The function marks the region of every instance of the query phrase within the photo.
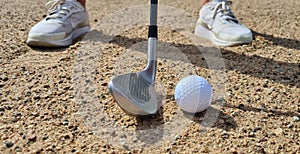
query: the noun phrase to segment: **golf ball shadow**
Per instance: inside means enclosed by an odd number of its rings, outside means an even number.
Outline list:
[[[195,74],[194,68],[189,59],[177,48],[166,43],[158,42],[157,47],[157,64],[158,62],[155,84],[154,84],[158,102],[158,107],[160,108],[155,115],[144,117],[137,117],[137,127],[136,131],[137,138],[140,142],[153,145],[158,143],[162,140],[169,140],[165,138],[173,138],[165,134],[174,134],[171,132],[177,129],[166,126],[163,118],[163,114],[169,114],[163,112],[161,107],[165,104],[167,99],[166,96],[167,90],[172,91],[172,89],[168,89],[165,87],[169,87],[166,76],[169,69],[173,72],[172,74],[176,73],[176,76],[174,76],[174,80],[178,80],[183,77],[191,74]],[[131,72],[137,72],[144,68],[146,63],[147,55],[147,41],[143,41],[137,43],[133,45],[122,54],[114,61],[116,61],[113,72],[113,76],[117,76]],[[174,118],[170,123],[177,121],[177,125],[181,124],[184,128],[186,123],[190,123],[190,121],[185,120],[178,117],[174,117]],[[143,83],[137,83],[135,79],[127,83],[131,84],[131,88],[135,88],[139,87],[138,85]],[[140,90],[142,94],[150,92],[146,89],[142,89],[132,89],[135,90]],[[143,96],[141,93],[140,99],[148,100],[150,98]],[[137,78],[137,75],[133,75],[132,78]],[[181,131],[182,129],[178,127],[178,131]],[[184,117],[183,115],[179,114],[178,116]]]
[[[193,34],[184,36],[193,42],[190,44],[177,44],[175,39],[165,43],[158,42],[157,52],[158,56],[157,76],[155,84],[155,90],[157,94],[159,106],[165,106],[164,110],[160,109],[156,114],[150,117],[137,119],[137,127],[133,129],[116,121],[116,119],[125,115],[112,105],[110,100],[99,103],[98,96],[105,97],[108,93],[102,86],[100,91],[96,80],[100,76],[94,71],[105,66],[109,68],[113,65],[112,75],[119,75],[132,72],[138,72],[145,67],[147,54],[147,41],[139,36],[134,40],[130,37],[126,37],[131,31],[135,31],[148,22],[149,12],[148,14],[149,5],[141,5],[122,9],[106,16],[92,28],[94,28],[81,43],[75,56],[74,70],[73,71],[75,97],[79,110],[77,114],[82,117],[86,125],[93,131],[94,135],[111,145],[127,149],[143,149],[145,152],[163,145],[173,143],[178,134],[183,133],[188,125],[194,124],[190,119],[185,117],[185,115],[177,111],[173,103],[166,103],[166,100],[173,102],[172,96],[168,95],[174,86],[174,82],[188,75],[195,74],[194,66],[181,50],[191,46],[197,48],[199,43],[194,43],[193,40],[200,40],[197,38],[193,39]],[[183,34],[183,32],[191,33],[197,20],[190,14],[178,8],[160,5],[158,21],[160,28],[165,27],[177,31]],[[215,73],[220,66],[224,66],[223,62],[221,58],[216,59],[220,53],[219,51],[204,50],[203,54],[212,72],[212,84],[215,88],[215,83],[219,83],[219,79],[224,79],[221,70],[219,75]],[[115,60],[111,48],[107,49],[107,44],[115,44],[121,48],[129,49]],[[211,111],[215,116],[214,118],[211,114],[205,114],[207,120],[208,126],[212,125],[218,114],[216,110],[207,110],[208,113]],[[194,54],[200,54],[199,50],[188,50],[197,52]],[[199,57],[195,57],[195,61],[199,61]],[[103,79],[102,80],[106,85],[107,80]],[[115,65],[111,63],[113,58]],[[202,46],[204,42],[199,42]],[[110,58],[109,61],[104,58]],[[175,47],[183,47],[180,49]],[[219,68],[224,70],[226,68]]]

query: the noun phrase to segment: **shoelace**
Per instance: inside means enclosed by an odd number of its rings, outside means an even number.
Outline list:
[[[238,23],[239,22],[234,15],[230,8],[230,7],[232,3],[231,1],[221,1],[223,2],[219,2],[214,8],[214,14],[213,18],[215,18],[218,13],[221,13],[221,17],[224,17],[224,19],[230,22],[231,21],[236,22],[234,23]]]
[[[71,7],[78,8],[82,7],[78,5],[79,4],[73,1],[59,0],[52,0],[47,3],[46,2],[46,7],[50,8],[48,10],[49,13],[46,19],[46,20],[51,19],[63,18],[61,17],[66,15],[71,12]],[[62,5],[64,4],[68,3],[67,4],[69,5]]]

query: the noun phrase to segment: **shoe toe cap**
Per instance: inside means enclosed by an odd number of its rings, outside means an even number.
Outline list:
[[[239,26],[235,27],[226,27],[221,30],[218,34],[218,38],[223,39],[221,40],[232,41],[236,41],[247,42],[252,41],[252,31],[247,28],[243,26]]]
[[[29,33],[29,38],[33,39],[46,40],[56,40],[65,38],[66,34],[66,33],[62,25],[58,23],[51,23],[43,22],[43,21],[39,23],[32,27]]]

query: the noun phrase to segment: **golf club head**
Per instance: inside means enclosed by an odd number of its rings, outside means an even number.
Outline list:
[[[158,109],[157,97],[156,92],[154,86],[155,77],[156,73],[156,62],[157,58],[156,55],[157,33],[157,0],[151,0],[150,11],[150,23],[148,33],[148,52],[147,65],[145,69],[141,72],[137,73],[130,73],[118,76],[114,78],[109,82],[108,86],[111,93],[118,104],[126,113],[133,115],[148,115],[155,114]]]
[[[151,115],[156,113],[158,109],[157,96],[153,84],[149,83],[144,77],[141,73],[127,73],[129,74],[124,74],[116,77],[111,80],[108,85],[108,87],[111,93],[118,104],[127,114],[132,115],[138,116],[147,115]]]

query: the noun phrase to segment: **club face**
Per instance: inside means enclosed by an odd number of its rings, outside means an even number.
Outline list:
[[[157,98],[156,93],[153,84],[149,83],[144,77],[141,73],[127,73],[129,74],[124,74],[116,77],[111,80],[108,86],[111,93],[118,104],[125,112],[131,115],[149,115],[154,114],[158,111]]]

